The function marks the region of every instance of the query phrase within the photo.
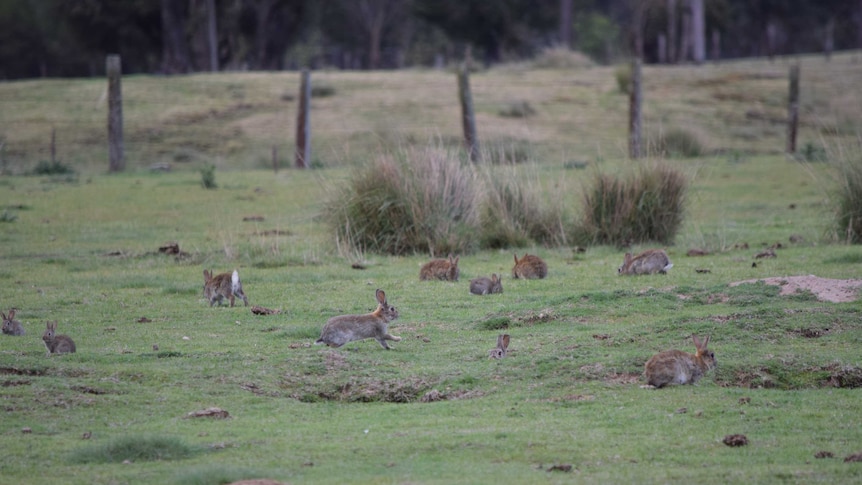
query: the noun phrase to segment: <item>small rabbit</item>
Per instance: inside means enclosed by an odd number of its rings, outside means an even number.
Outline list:
[[[46,322],[46,329],[43,334],[42,339],[47,349],[47,355],[66,353],[76,353],[76,347],[74,341],[66,335],[55,335],[57,324],[56,320],[53,322]]]
[[[14,319],[16,311],[15,309],[10,309],[8,315],[0,311],[0,316],[2,316],[2,333],[7,335],[20,336],[25,335],[25,330],[20,322]]]
[[[673,266],[664,250],[656,249],[652,249],[643,252],[633,257],[631,253],[626,253],[624,257],[624,262],[618,269],[618,274],[623,275],[630,275],[653,274],[657,273],[664,274]]]
[[[500,359],[504,358],[507,352],[507,348],[509,344],[510,338],[509,334],[500,334],[497,339],[497,348],[489,350],[489,358]]]
[[[248,299],[243,290],[238,271],[234,270],[232,274],[224,273],[214,276],[210,270],[204,270],[204,296],[209,302],[211,307],[216,303],[220,304],[226,297],[230,303],[230,307],[234,307],[235,297],[241,298],[246,306],[248,306]]]
[[[544,279],[547,275],[547,265],[540,257],[526,253],[520,260],[515,252],[514,257],[515,263],[512,272],[513,278],[532,279]]]
[[[390,349],[386,341],[400,341],[401,337],[390,335],[387,330],[387,324],[399,317],[398,311],[387,303],[385,292],[377,288],[376,295],[378,305],[376,310],[368,314],[358,315],[343,315],[330,318],[323,328],[320,337],[314,344],[324,344],[336,348],[353,341],[374,338],[385,349]]]
[[[459,257],[455,257],[450,253],[448,259],[435,259],[422,266],[419,277],[421,281],[433,280],[458,281],[460,271],[458,267]]]
[[[485,295],[499,293],[503,293],[501,278],[492,273],[491,278],[483,277],[470,280],[470,293],[478,295]]]
[[[694,334],[692,338],[696,349],[696,354],[691,354],[677,350],[664,351],[651,357],[645,364],[645,374],[648,384],[656,388],[661,388],[668,384],[692,384],[699,380],[707,371],[716,367],[717,363],[713,352],[707,348],[710,337],[708,336],[702,341]]]

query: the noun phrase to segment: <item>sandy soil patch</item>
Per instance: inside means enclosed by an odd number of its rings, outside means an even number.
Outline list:
[[[781,287],[780,295],[789,295],[794,294],[799,290],[810,290],[820,301],[837,302],[846,302],[855,301],[859,296],[859,292],[862,287],[862,280],[856,279],[843,280],[823,278],[812,275],[805,276],[774,277],[748,280],[730,283],[730,287],[742,284],[761,282]]]

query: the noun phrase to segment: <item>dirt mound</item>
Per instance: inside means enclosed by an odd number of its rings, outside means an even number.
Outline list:
[[[777,277],[748,280],[730,283],[731,286],[761,282],[781,287],[780,295],[791,295],[801,291],[809,291],[816,296],[818,300],[838,303],[854,301],[859,297],[859,291],[862,286],[862,280],[854,279],[842,280],[823,278],[812,275],[802,276]]]

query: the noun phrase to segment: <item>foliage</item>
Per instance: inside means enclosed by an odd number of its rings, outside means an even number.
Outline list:
[[[843,239],[850,243],[857,244],[862,243],[862,164],[858,155],[849,155],[838,163],[838,169],[839,173],[836,200],[836,228],[839,238]]]
[[[575,29],[578,34],[577,48],[596,62],[602,64],[608,64],[614,61],[617,56],[621,37],[621,27],[610,18],[598,12],[592,11],[587,11],[582,14],[576,16]]]
[[[582,69],[592,67],[596,64],[588,57],[578,51],[560,47],[542,49],[531,62],[532,69]]]
[[[692,158],[701,156],[705,154],[705,150],[699,137],[694,133],[689,130],[677,128],[661,132],[657,137],[650,141],[650,150],[661,156],[673,158]]]
[[[627,64],[621,64],[615,68],[614,73],[618,92],[626,95],[630,93],[632,81],[632,72],[631,65]]]
[[[96,444],[79,448],[70,454],[69,461],[78,464],[103,463],[121,463],[128,460],[129,462],[174,460],[187,458],[193,455],[198,451],[177,437],[159,436],[147,436],[129,435],[115,438],[103,444]]]
[[[218,186],[215,180],[215,172],[216,168],[214,164],[205,164],[200,170],[201,180],[201,184],[203,188],[208,189],[216,189]]]
[[[473,234],[477,219],[477,205],[475,180],[468,166],[463,166],[459,159],[439,150],[430,149],[414,150],[393,156],[381,155],[367,166],[356,171],[346,190],[339,190],[328,202],[325,214],[338,240],[358,249],[397,255],[418,252],[439,255],[468,252],[475,249]]]
[[[582,234],[578,239],[585,237],[595,243],[626,246],[631,244],[652,241],[668,244],[672,242],[683,221],[688,182],[683,174],[665,163],[642,164],[635,173],[626,178],[600,173],[596,174],[591,188],[586,191],[584,201],[584,219],[577,231]]]
[[[76,173],[72,167],[58,160],[51,161],[45,160],[40,160],[31,172],[34,175],[71,175]]]

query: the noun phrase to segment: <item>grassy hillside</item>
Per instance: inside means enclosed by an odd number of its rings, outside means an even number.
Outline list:
[[[617,277],[622,251],[615,248],[516,248],[462,256],[460,282],[419,282],[418,271],[426,256],[341,255],[319,217],[322,200],[350,174],[352,165],[404,144],[456,143],[458,131],[453,74],[433,72],[317,74],[336,94],[314,100],[316,171],[267,170],[272,143],[287,152],[296,102],[282,98],[296,91],[294,73],[124,79],[130,168],[125,174],[105,176],[100,80],[36,81],[0,84],[5,173],[0,182],[0,309],[17,308],[26,336],[0,335],[0,483],[220,483],[265,476],[292,483],[601,483],[734,482],[849,483],[862,481],[862,467],[843,458],[862,451],[862,378],[860,305],[819,301],[810,291],[781,296],[776,286],[727,284],[754,278],[809,275],[846,280],[860,275],[858,248],[835,243],[830,200],[836,176],[829,162],[788,160],[782,153],[784,128],[762,116],[783,116],[787,63],[780,61],[647,69],[649,127],[686,128],[701,136],[709,151],[702,157],[667,160],[691,177],[690,203],[683,231],[668,252],[675,266],[666,276]],[[626,97],[617,93],[612,68],[539,72],[511,67],[473,75],[482,137],[524,147],[533,162],[518,166],[578,209],[581,190],[594,171],[623,167]],[[827,63],[819,58],[803,58],[804,125],[800,140],[823,148],[827,159],[851,151],[858,128],[860,65],[847,53]],[[329,316],[373,310],[375,288],[382,288],[402,315],[389,330],[404,339],[387,352],[370,340],[331,349],[312,345]],[[641,389],[643,364],[653,353],[670,348],[693,351],[690,334],[710,335],[719,367],[696,385],[658,390]],[[201,291],[203,269],[239,270],[251,304],[282,311],[276,315],[254,315],[245,307],[208,307]],[[78,177],[22,175],[44,157],[51,126],[57,127],[59,157],[79,171]],[[547,280],[512,280],[512,252],[527,250],[548,260]],[[40,336],[48,319],[77,342],[76,354],[47,357]],[[504,294],[480,297],[468,293],[469,278],[502,272]],[[498,111],[524,99],[538,111],[531,119],[500,117]],[[503,361],[486,358],[501,331],[511,334],[510,353]],[[199,166],[215,162],[217,190],[202,189]],[[186,416],[212,406],[229,412],[228,419]],[[745,434],[749,445],[730,448],[721,441],[730,434]],[[155,160],[174,164],[169,174],[145,170]],[[754,259],[755,254],[780,241],[775,258]],[[158,252],[166,242],[177,242],[184,255]],[[708,257],[686,257],[692,247],[708,249]],[[575,169],[571,161],[590,161],[587,170]]]

